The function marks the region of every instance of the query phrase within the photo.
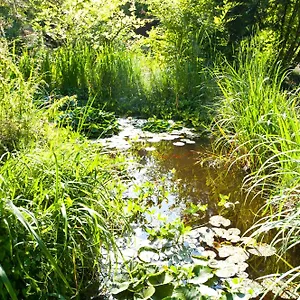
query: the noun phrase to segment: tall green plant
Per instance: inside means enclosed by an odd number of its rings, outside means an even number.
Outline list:
[[[250,42],[242,45],[237,57],[237,64],[232,65],[225,61],[220,72],[217,72],[219,86],[223,95],[218,110],[219,114],[214,127],[217,138],[217,144],[222,145],[226,144],[229,151],[236,158],[236,162],[241,162],[243,167],[250,172],[245,179],[245,186],[251,191],[255,191],[265,196],[266,202],[265,207],[268,215],[261,220],[253,228],[256,234],[266,233],[274,229],[278,230],[274,240],[274,244],[280,245],[283,252],[299,244],[299,209],[298,205],[300,181],[300,170],[299,166],[300,156],[300,127],[298,103],[300,97],[295,93],[282,92],[281,87],[285,76],[280,67],[255,39]],[[289,281],[299,279],[298,267],[279,278],[287,277]]]

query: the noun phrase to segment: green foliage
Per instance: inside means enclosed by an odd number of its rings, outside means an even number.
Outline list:
[[[37,136],[43,134],[42,126],[43,120],[39,115],[38,111],[35,111],[33,105],[32,98],[38,83],[34,81],[36,79],[29,76],[28,80],[25,80],[17,65],[13,61],[12,55],[9,54],[6,43],[0,43],[0,99],[1,97],[0,106],[0,156],[5,152],[21,148],[25,145],[29,144],[35,140]]]
[[[2,0],[0,8],[2,12],[0,25],[1,35],[11,40],[19,40],[19,46],[23,46],[31,48],[45,45],[51,48],[60,46],[66,42],[73,42],[78,40],[92,42],[95,46],[99,46],[105,43],[109,43],[121,41],[126,41],[134,35],[133,28],[143,23],[135,15],[136,8],[133,0],[129,1],[131,5],[131,14],[125,14],[124,4],[129,2],[125,0],[114,0],[109,2],[100,0],[96,1],[62,0],[58,1],[32,0],[28,1],[20,0],[16,1],[6,0]]]
[[[91,106],[92,101],[85,106],[81,107],[77,105],[77,101],[76,97],[65,97],[59,100],[59,104],[55,103],[49,104],[58,108],[58,111],[55,113],[54,118],[59,126],[69,127],[75,131],[81,133],[90,138],[94,138],[103,137],[115,134],[119,131],[118,127],[119,127],[117,119],[113,113],[109,113]]]
[[[176,123],[170,120],[168,121],[157,119],[154,117],[155,118],[151,118],[143,125],[142,129],[148,131],[156,133],[163,132],[169,132],[176,129],[180,129],[182,128],[182,124],[180,122],[176,122]]]
[[[101,269],[102,250],[116,251],[113,235],[126,226],[126,221],[122,217],[123,200],[119,198],[122,185],[118,175],[123,173],[125,167],[117,164],[123,160],[117,157],[113,159],[103,154],[98,146],[89,144],[79,134],[63,128],[56,128],[46,120],[48,115],[58,107],[53,102],[47,110],[34,108],[34,97],[37,93],[34,74],[26,81],[4,46],[1,50],[0,72],[1,76],[0,91],[1,95],[0,108],[0,138],[1,144],[0,175],[0,294],[1,298],[31,298],[72,297],[84,292],[98,280]],[[70,107],[76,102],[71,97],[60,101]],[[107,116],[97,112],[96,117],[104,116],[105,121]],[[12,153],[1,154],[9,150]],[[79,121],[84,126],[83,118]],[[106,263],[110,262],[105,258]]]
[[[63,296],[74,295],[87,288],[97,279],[101,269],[102,250],[106,248],[114,252],[113,228],[122,228],[126,222],[122,218],[122,201],[118,197],[118,178],[111,175],[117,171],[110,168],[112,160],[101,154],[98,148],[85,143],[77,143],[57,138],[52,139],[50,147],[37,148],[29,153],[19,153],[17,158],[11,157],[1,167],[1,179],[0,184],[1,204],[0,208],[1,218],[0,224],[1,230],[0,239],[3,246],[0,259],[2,265],[18,297],[48,297],[53,293],[57,293]]]
[[[279,231],[275,236],[274,243],[281,245],[283,252],[299,243],[298,221],[299,211],[297,204],[299,197],[299,184],[300,132],[299,112],[298,105],[300,96],[296,93],[288,93],[280,90],[285,77],[279,64],[275,64],[270,55],[256,40],[243,45],[237,57],[237,63],[233,66],[225,62],[222,71],[217,74],[223,97],[219,107],[219,114],[214,125],[215,132],[218,138],[217,143],[221,146],[228,145],[227,149],[236,157],[236,162],[251,171],[245,179],[245,187],[262,195],[266,200],[265,212],[270,214],[265,217],[254,227],[257,233],[265,233],[275,228]],[[281,277],[297,279],[297,272],[290,271]]]
[[[232,273],[226,274],[228,265],[228,261],[222,261],[224,270],[215,266],[218,265],[217,260],[210,260],[194,248],[188,244],[188,230],[181,230],[186,227],[181,221],[177,220],[176,221],[162,224],[158,231],[162,235],[157,235],[155,240],[148,246],[142,246],[137,251],[137,255],[126,261],[121,265],[118,272],[113,279],[110,288],[110,293],[114,295],[114,299],[153,299],[176,300],[180,299],[184,300],[189,299],[224,299],[239,297],[246,299],[254,298],[260,294],[262,290],[258,283],[245,278],[240,278]],[[235,257],[238,257],[237,250],[232,248],[234,252]],[[201,232],[208,234],[209,228]],[[149,235],[148,239],[152,240],[153,235]],[[186,242],[183,241],[185,236]]]

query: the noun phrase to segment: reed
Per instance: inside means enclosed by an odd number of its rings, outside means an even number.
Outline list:
[[[213,127],[217,137],[217,145],[222,147],[229,151],[231,156],[235,158],[234,163],[238,163],[247,168],[249,172],[244,181],[244,186],[251,192],[260,193],[266,201],[262,210],[267,215],[260,220],[251,229],[256,234],[264,234],[275,229],[277,233],[274,238],[273,244],[280,247],[282,255],[290,248],[299,246],[299,219],[300,161],[300,132],[299,109],[299,91],[286,92],[281,89],[286,74],[282,72],[280,64],[274,62],[270,53],[263,51],[262,45],[253,40],[242,46],[237,56],[237,61],[233,65],[224,61],[221,70],[217,72],[218,83],[222,93],[222,99],[219,105],[219,114]],[[286,276],[288,280],[299,281],[299,270],[295,268],[281,276],[280,280]]]
[[[123,159],[118,156],[112,159],[109,154],[103,154],[101,148],[90,143],[77,133],[63,128],[57,128],[48,121],[46,111],[35,108],[34,101],[37,89],[40,85],[34,75],[26,80],[8,52],[1,53],[0,68],[1,79],[0,88],[1,99],[0,104],[0,138],[2,149],[0,160],[0,239],[1,246],[0,261],[0,297],[4,299],[39,298],[80,297],[81,293],[85,293],[95,282],[99,282],[99,276],[109,265],[109,259],[102,254],[104,249],[112,254],[117,250],[114,240],[117,233],[125,229],[127,223],[123,215],[123,201],[120,195],[123,188],[120,175],[124,173]]]

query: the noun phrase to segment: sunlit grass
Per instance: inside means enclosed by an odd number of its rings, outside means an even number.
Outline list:
[[[257,234],[265,234],[276,229],[277,233],[272,243],[281,249],[282,254],[291,248],[299,246],[299,209],[298,204],[299,200],[300,174],[300,137],[299,102],[298,92],[285,92],[281,90],[285,75],[281,69],[280,64],[275,64],[270,53],[263,51],[260,44],[254,40],[241,46],[236,62],[232,65],[225,61],[221,69],[217,74],[219,86],[222,92],[223,96],[219,106],[219,113],[214,128],[217,138],[217,145],[225,147],[232,157],[249,172],[244,181],[244,186],[251,192],[260,193],[267,201],[262,210],[266,215],[252,229]],[[297,267],[280,277],[299,281],[299,273]]]
[[[126,229],[127,222],[123,215],[123,201],[121,197],[123,187],[121,178],[124,173],[124,163],[122,157],[117,156],[113,158],[108,154],[104,154],[100,147],[87,141],[78,133],[62,128],[58,128],[48,120],[51,109],[46,112],[42,109],[35,108],[34,102],[38,85],[33,73],[26,81],[8,52],[1,53],[0,73],[2,78],[0,91],[2,98],[0,102],[0,138],[2,155],[0,161],[0,241],[1,245],[0,262],[0,295],[4,300],[10,296],[13,299],[29,298],[73,297],[85,291],[96,282],[97,283],[102,272],[109,268],[109,259],[102,254],[103,250],[113,253],[117,250],[114,240],[116,235]]]

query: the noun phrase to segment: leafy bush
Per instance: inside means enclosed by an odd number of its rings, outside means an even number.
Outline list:
[[[33,95],[38,84],[35,82],[35,78],[31,77],[26,81],[16,65],[13,61],[12,55],[9,54],[6,43],[0,43],[0,99],[0,155],[7,151],[11,151],[22,148],[25,145],[29,144],[35,140],[37,136],[43,134],[42,126],[43,122],[43,118],[38,113],[35,109],[33,103]]]
[[[82,107],[77,107],[73,109],[68,109],[60,113],[57,121],[60,126],[68,126],[74,130],[81,133],[90,138],[94,138],[103,137],[110,135],[116,134],[119,130],[119,125],[117,120],[114,114],[103,111],[99,109],[88,106]]]

